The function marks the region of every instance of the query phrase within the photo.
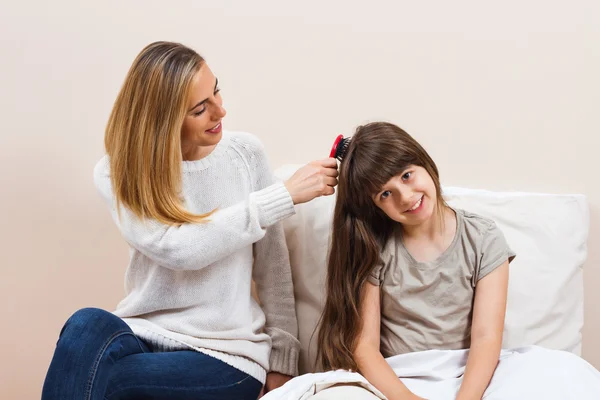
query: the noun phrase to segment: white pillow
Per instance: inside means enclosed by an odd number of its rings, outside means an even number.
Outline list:
[[[503,348],[534,344],[581,354],[581,332],[583,324],[583,284],[582,269],[587,253],[586,245],[589,228],[589,211],[586,199],[583,195],[560,195],[487,191],[443,186],[444,196],[451,206],[464,209],[494,219],[517,256],[511,264],[508,302],[504,335]],[[284,221],[284,226],[293,275],[299,332],[299,339],[301,343],[300,373],[312,372],[315,362],[317,333],[313,334],[324,304],[326,264],[335,196],[317,198],[309,203],[298,205],[296,215]],[[286,180],[301,166],[285,165],[275,172],[278,179]]]

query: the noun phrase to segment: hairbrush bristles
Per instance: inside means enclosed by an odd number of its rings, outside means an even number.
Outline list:
[[[330,157],[342,161],[347,152],[350,143],[351,137],[345,138],[344,139],[343,135],[339,135],[334,142],[330,153]]]

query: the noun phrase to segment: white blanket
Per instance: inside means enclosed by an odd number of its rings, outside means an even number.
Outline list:
[[[528,346],[515,349],[502,351],[497,369],[484,395],[484,400],[529,400],[533,399],[556,400],[600,400],[600,372],[584,360],[574,354],[562,351],[550,350],[535,346]],[[416,394],[426,399],[437,400],[455,399],[461,383],[469,350],[448,351],[432,350],[390,357],[387,361],[407,387]],[[386,398],[360,374],[339,370],[322,373],[307,374],[294,378],[280,388],[266,394],[261,400],[305,400],[317,393],[339,383],[354,383],[367,389],[380,398]]]

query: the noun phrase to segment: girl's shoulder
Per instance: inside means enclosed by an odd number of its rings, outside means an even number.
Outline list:
[[[456,213],[458,222],[463,228],[463,233],[469,236],[482,237],[488,234],[492,231],[499,229],[493,219],[462,209],[453,209]]]
[[[479,268],[480,272],[479,279],[480,279],[506,259],[510,262],[514,259],[516,255],[509,245],[504,234],[493,219],[489,218],[464,210],[455,210],[457,214],[457,218],[462,218],[462,230],[461,234],[463,237],[462,244],[469,247],[469,252],[472,252],[482,264]]]
[[[399,249],[402,245],[402,229],[400,225],[394,228],[387,239],[382,243],[380,243],[380,259],[382,264],[387,264],[398,258],[398,253]]]

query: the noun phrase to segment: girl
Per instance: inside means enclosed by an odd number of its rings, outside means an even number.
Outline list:
[[[397,126],[387,123],[372,123],[358,128],[352,138],[340,165],[340,179],[333,223],[332,244],[328,261],[327,298],[318,338],[320,362],[325,369],[348,369],[358,371],[390,399],[417,399],[394,373],[384,358],[404,353],[435,349],[470,349],[464,377],[457,399],[481,399],[497,365],[501,347],[507,296],[509,263],[515,256],[508,246],[502,233],[493,221],[465,211],[449,207],[442,197],[437,167],[425,150],[408,134]]]
[[[280,221],[294,213],[294,206],[319,196],[332,194],[337,183],[337,164],[331,159],[308,164],[285,183],[275,182],[260,142],[249,134],[223,131],[222,121],[226,114],[216,77],[198,53],[178,43],[158,42],[147,46],[136,58],[115,103],[106,129],[105,144],[107,155],[95,166],[94,181],[132,252],[125,279],[126,296],[113,314],[99,309],[84,309],[75,313],[63,327],[43,388],[43,400],[85,399],[98,400],[133,399],[256,399],[264,383],[267,392],[297,374],[298,340],[290,266]],[[262,309],[251,295],[251,279],[255,280]]]

